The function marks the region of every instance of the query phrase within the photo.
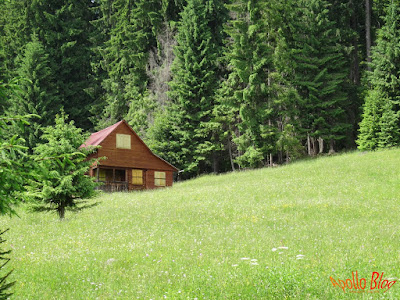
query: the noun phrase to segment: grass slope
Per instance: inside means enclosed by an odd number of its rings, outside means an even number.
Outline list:
[[[13,249],[11,265],[16,269],[12,276],[17,282],[14,299],[217,299],[301,298],[306,299],[352,298],[361,296],[331,285],[330,276],[337,280],[351,278],[354,270],[367,281],[366,292],[370,291],[371,272],[384,272],[383,278],[399,278],[400,244],[400,149],[363,154],[358,152],[297,163],[283,167],[203,177],[177,184],[172,188],[154,191],[127,193],[104,194],[95,199],[100,205],[75,213],[67,212],[66,221],[60,223],[54,213],[26,213],[20,210],[20,218],[0,217],[0,228],[12,228],[7,234],[7,245]],[[365,293],[362,297],[400,299],[400,283],[396,282],[387,293]],[[281,246],[289,248],[271,251]],[[299,254],[304,255],[303,259],[296,259]]]

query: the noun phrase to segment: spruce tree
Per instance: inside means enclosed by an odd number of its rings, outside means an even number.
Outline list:
[[[74,0],[62,1],[51,0],[47,1],[17,1],[13,0],[6,3],[5,19],[4,36],[0,37],[4,48],[2,52],[5,60],[4,65],[7,79],[13,78],[16,74],[17,67],[13,58],[23,55],[25,45],[31,41],[31,35],[35,33],[49,56],[50,66],[54,75],[58,98],[72,118],[76,120],[78,125],[87,128],[92,126],[88,118],[90,115],[89,110],[93,101],[90,92],[93,87],[91,79],[91,45],[90,36],[92,32],[92,27],[90,23],[93,17],[91,8],[94,4],[91,0],[83,1]]]
[[[233,141],[238,147],[239,152],[236,161],[243,167],[254,167],[259,165],[274,151],[276,135],[274,123],[274,104],[270,97],[271,88],[270,87],[269,74],[272,69],[272,48],[270,42],[268,23],[264,18],[269,8],[261,1],[247,1],[243,0],[229,6],[230,10],[234,13],[226,28],[229,43],[226,53],[226,59],[231,70],[229,77],[224,83],[221,92],[221,101],[233,108],[237,115]]]
[[[144,1],[118,0],[113,2],[110,7],[109,1],[102,1],[100,5],[107,5],[109,10],[102,9],[103,15],[107,13],[107,19],[111,27],[109,37],[101,51],[102,55],[102,66],[107,74],[102,84],[105,91],[105,107],[103,112],[103,116],[98,125],[100,127],[112,124],[125,117],[135,130],[139,132],[147,128],[147,124],[146,115],[152,104],[148,102],[146,91],[148,78],[146,72],[146,66],[148,57],[148,53],[151,48],[156,46],[156,39],[155,37],[161,22],[160,15],[160,3],[157,1]]]
[[[365,149],[369,150],[399,145],[400,141],[400,77],[399,79],[400,70],[400,4],[396,1],[394,1],[388,6],[386,15],[384,18],[384,26],[379,30],[376,45],[372,50],[372,60],[371,67],[372,71],[368,77],[368,82],[371,88],[365,100],[363,118],[360,124],[360,133],[358,141],[359,149]]]
[[[87,160],[87,156],[92,153],[94,149],[88,148],[79,148],[84,142],[86,138],[82,133],[82,129],[75,127],[73,120],[68,123],[66,114],[62,113],[56,116],[55,125],[43,128],[43,143],[37,145],[34,150],[35,157],[34,158],[37,163],[36,174],[33,180],[29,183],[28,190],[28,196],[42,208],[52,210],[56,210],[60,219],[64,219],[66,207],[75,207],[78,199],[91,198],[94,194],[94,188],[96,184],[86,173],[94,161]]]
[[[177,118],[179,142],[181,146],[181,161],[185,163],[179,167],[186,169],[187,174],[196,174],[208,167],[213,153],[216,149],[213,140],[213,133],[214,125],[212,114],[215,103],[214,95],[217,85],[217,75],[218,71],[216,61],[218,57],[219,46],[216,41],[211,24],[214,11],[210,8],[216,8],[215,1],[208,1],[190,0],[182,13],[182,19],[178,31],[175,52],[176,57],[172,67],[173,78],[170,84],[171,89],[170,96],[174,103],[172,107]]]
[[[293,11],[290,29],[292,33],[290,45],[291,51],[291,59],[293,63],[293,77],[292,81],[300,96],[299,104],[301,130],[308,143],[308,154],[313,155],[324,151],[324,140],[329,143],[330,151],[334,150],[335,143],[345,138],[351,126],[348,122],[346,110],[349,104],[346,89],[347,71],[345,67],[346,62],[339,42],[339,38],[336,34],[335,24],[329,17],[329,4],[323,0],[297,1],[297,6]]]
[[[18,67],[16,73],[21,80],[20,85],[20,91],[13,96],[10,100],[11,107],[9,109],[10,113],[14,115],[18,114],[21,115],[35,114],[40,116],[40,119],[32,119],[31,124],[32,125],[17,133],[24,138],[28,149],[32,150],[39,140],[41,133],[40,128],[51,124],[53,117],[59,109],[61,104],[60,99],[56,96],[55,81],[53,71],[50,67],[50,63],[49,56],[46,52],[42,44],[38,40],[37,35],[32,35],[32,41],[26,45],[24,54],[19,60]]]

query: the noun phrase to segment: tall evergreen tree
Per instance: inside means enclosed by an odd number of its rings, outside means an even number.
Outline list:
[[[230,10],[234,13],[234,17],[228,24],[226,30],[230,40],[226,53],[226,57],[231,71],[221,90],[222,101],[230,105],[237,114],[236,121],[237,130],[234,131],[234,141],[239,151],[237,161],[242,167],[250,166],[255,167],[267,159],[268,154],[274,152],[276,135],[274,123],[274,104],[270,97],[271,88],[269,77],[272,70],[272,47],[268,23],[264,18],[270,8],[265,6],[264,2],[255,0],[243,0],[229,6]]]
[[[0,76],[5,82],[11,79],[15,76],[16,65],[15,58],[21,54],[22,56],[25,45],[29,42],[34,29],[36,27],[34,23],[34,9],[36,1],[22,0],[20,1],[1,1],[0,6],[0,50],[0,69],[1,71]]]
[[[18,132],[19,136],[24,138],[28,149],[33,149],[39,140],[41,134],[40,127],[50,125],[51,121],[53,117],[59,109],[61,104],[60,99],[56,96],[55,83],[55,79],[50,64],[49,56],[46,52],[43,46],[38,40],[36,35],[32,35],[32,41],[26,45],[23,57],[19,59],[18,68],[16,73],[21,80],[19,93],[15,94],[10,100],[10,106],[9,111],[13,114],[25,115],[30,114],[38,115],[42,118],[33,120],[30,127],[25,128],[23,132]]]
[[[220,46],[217,42],[213,30],[218,30],[218,27],[212,27],[214,9],[218,9],[217,1],[208,1],[190,0],[182,13],[182,19],[178,29],[177,42],[175,49],[175,59],[172,69],[173,77],[170,85],[171,89],[170,95],[174,103],[173,108],[177,118],[177,122],[180,130],[179,139],[182,147],[181,154],[182,167],[190,174],[195,174],[208,167],[213,152],[217,150],[213,138],[213,128],[214,124],[212,114],[215,102],[214,92],[217,86],[217,59]]]
[[[98,126],[103,127],[124,118],[139,132],[144,128],[147,128],[147,121],[145,117],[150,105],[147,101],[146,92],[147,82],[146,65],[150,48],[156,46],[156,39],[155,37],[161,21],[160,16],[160,3],[157,1],[146,1],[116,0],[110,5],[109,1],[101,1],[110,8],[107,12],[104,8],[102,11],[108,14],[107,20],[111,26],[109,39],[102,50],[103,58],[103,67],[106,71],[107,75],[103,82],[103,87],[106,93],[105,98],[105,108],[103,113],[103,117]]]
[[[345,67],[346,62],[339,41],[339,37],[336,33],[335,23],[329,19],[329,10],[330,6],[325,0],[312,0],[308,1],[298,1],[297,6],[294,10],[290,28],[292,33],[291,40],[289,44],[293,66],[293,77],[292,81],[300,96],[299,106],[301,131],[307,139],[308,151],[309,155],[314,155],[320,152],[324,152],[324,140],[330,144],[330,152],[334,150],[335,142],[343,140],[346,136],[350,127],[346,113],[346,108],[349,104],[346,89],[347,71]]]
[[[33,33],[37,34],[38,38],[49,55],[50,65],[56,79],[56,88],[58,92],[58,96],[63,105],[72,118],[77,120],[77,124],[86,128],[90,128],[91,124],[88,118],[90,114],[88,112],[92,102],[90,95],[87,91],[91,88],[90,74],[91,68],[90,36],[92,29],[90,22],[93,17],[91,8],[94,4],[91,0],[84,1],[70,0],[61,2],[53,0],[45,1],[17,1],[7,1],[5,16],[6,24],[2,38],[4,45],[5,67],[7,71],[7,78],[13,78],[16,69],[14,58],[23,55],[22,51],[30,40]]]
[[[368,77],[368,82],[371,88],[365,101],[364,107],[363,118],[360,124],[360,134],[357,142],[360,149],[373,149],[399,145],[400,141],[400,70],[400,5],[397,1],[393,1],[387,9],[387,13],[384,20],[385,25],[379,30],[376,45],[372,51],[372,60],[371,67],[372,71]]]

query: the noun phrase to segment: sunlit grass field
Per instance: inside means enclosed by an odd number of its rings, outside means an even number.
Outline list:
[[[396,282],[388,291],[369,288],[372,272],[384,272],[383,279],[396,280],[400,275],[400,149],[369,153],[357,152],[295,163],[282,167],[202,177],[176,184],[171,188],[156,191],[104,194],[90,201],[99,205],[76,212],[67,212],[65,221],[59,222],[55,213],[27,213],[22,206],[18,208],[19,218],[0,217],[0,228],[8,228],[6,247],[12,249],[10,265],[15,269],[11,279],[16,280],[13,299],[272,299],[336,299],[347,298],[400,299],[400,282]],[[354,271],[366,281],[366,288],[360,293],[351,293],[354,289],[334,287],[330,279],[341,280],[351,279]]]

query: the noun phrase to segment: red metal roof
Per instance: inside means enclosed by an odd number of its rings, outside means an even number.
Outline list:
[[[108,135],[112,133],[112,131],[120,125],[123,121],[124,120],[122,120],[100,131],[94,133],[90,135],[90,136],[85,142],[85,143],[80,146],[80,148],[90,146],[90,145],[94,146],[98,146]]]

